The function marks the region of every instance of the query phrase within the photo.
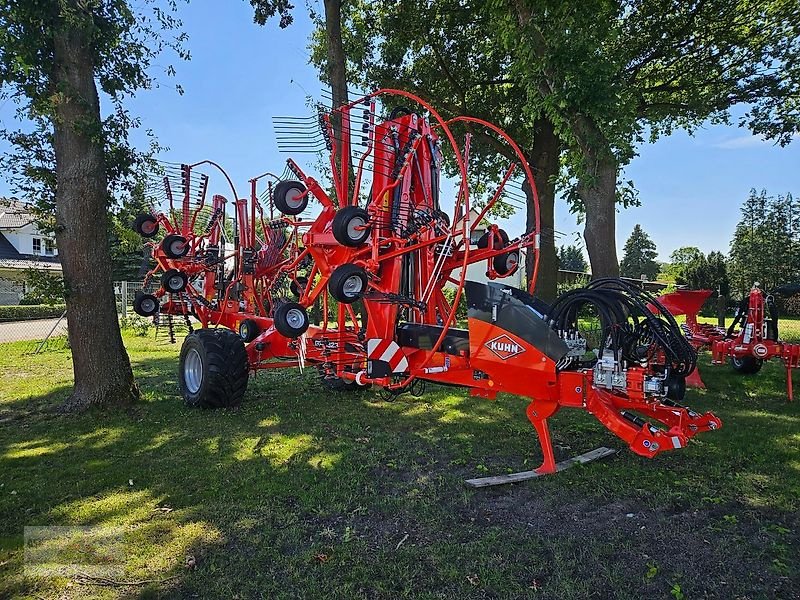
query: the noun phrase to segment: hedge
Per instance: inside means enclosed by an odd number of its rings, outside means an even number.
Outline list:
[[[65,304],[51,306],[47,305],[14,305],[0,306],[0,321],[14,321],[60,317],[65,310]]]

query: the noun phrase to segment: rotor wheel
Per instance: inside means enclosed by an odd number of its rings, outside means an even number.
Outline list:
[[[133,304],[133,309],[135,313],[143,317],[149,317],[154,315],[160,310],[160,302],[158,298],[151,294],[140,294],[135,297]]]
[[[164,290],[170,293],[174,294],[183,292],[186,288],[188,284],[188,278],[186,274],[176,269],[169,269],[162,274],[161,281],[161,285]]]
[[[275,208],[284,215],[294,216],[303,212],[308,204],[308,197],[306,188],[302,183],[297,181],[288,180],[278,182],[273,189],[272,197]]]
[[[292,339],[299,337],[306,332],[310,324],[309,316],[305,307],[295,302],[286,302],[276,309],[273,317],[276,330],[285,337]]]
[[[492,230],[487,230],[479,239],[476,245],[480,249],[484,249],[489,247],[489,241],[492,234]],[[508,245],[510,239],[507,233],[503,229],[499,229],[498,232],[501,242],[501,243],[498,247],[497,243],[497,239],[495,239],[495,249],[499,249],[504,247]]]
[[[332,296],[338,301],[345,304],[351,304],[362,298],[367,289],[368,283],[368,277],[366,272],[363,268],[351,263],[345,263],[334,270],[330,277],[328,284],[328,289]]]
[[[180,235],[174,234],[166,235],[161,245],[164,254],[169,258],[176,259],[182,258],[188,254],[190,248],[187,239]]]
[[[368,212],[362,208],[355,206],[346,206],[337,211],[332,223],[332,232],[334,237],[340,244],[350,247],[357,247],[365,243],[370,234],[370,230],[369,226],[370,216]]]
[[[142,213],[136,217],[133,223],[133,230],[141,236],[145,238],[152,238],[159,232],[159,225],[157,220],[153,215]]]
[[[304,276],[298,276],[296,280],[292,280],[289,285],[291,293],[297,298],[300,298],[304,292],[306,287],[308,283],[308,278]]]
[[[258,323],[252,319],[246,319],[241,321],[238,328],[240,338],[246,343],[250,342],[260,335],[261,329]]]
[[[188,406],[203,408],[220,408],[240,405],[248,385],[249,369],[248,356],[241,338],[234,332],[225,328],[218,329],[200,329],[189,334],[184,341],[181,351],[179,363],[179,383],[181,394]]]
[[[745,356],[740,358],[735,357],[731,357],[730,362],[732,367],[736,372],[744,375],[748,375],[758,373],[761,369],[763,365],[763,360],[750,356]]]
[[[519,252],[515,250],[494,257],[493,262],[493,267],[496,273],[502,277],[510,275],[518,265],[519,261]]]

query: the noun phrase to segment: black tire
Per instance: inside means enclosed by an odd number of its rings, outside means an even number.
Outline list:
[[[273,204],[277,210],[283,214],[293,216],[302,213],[308,205],[308,198],[305,186],[301,183],[297,181],[280,181],[274,186],[272,196]]]
[[[185,237],[175,234],[171,234],[164,237],[161,246],[164,253],[168,258],[176,259],[182,258],[188,254],[190,247]]]
[[[145,238],[151,238],[157,235],[159,229],[159,225],[157,219],[153,215],[141,213],[136,217],[133,223],[133,230],[141,236]]]
[[[287,302],[279,306],[275,311],[273,319],[275,327],[279,333],[285,337],[292,339],[297,338],[307,331],[310,323],[306,308],[295,302]]]
[[[188,284],[188,278],[186,274],[176,269],[169,269],[162,274],[161,281],[161,285],[163,289],[169,293],[179,293],[184,291]]]
[[[187,336],[181,349],[179,365],[179,383],[181,394],[189,406],[205,408],[220,408],[240,405],[248,385],[249,369],[248,356],[242,339],[234,332],[225,328],[217,329],[200,329]]]
[[[351,304],[362,298],[367,289],[368,283],[368,277],[364,269],[354,264],[349,263],[345,263],[334,270],[328,282],[328,289],[332,296],[338,301],[345,304]]]
[[[332,232],[335,238],[340,244],[350,247],[357,247],[365,243],[370,234],[370,230],[369,226],[370,216],[366,210],[356,206],[347,206],[337,211],[332,223]]]
[[[739,358],[731,357],[730,362],[733,369],[738,373],[746,375],[754,374],[759,372],[763,365],[763,360],[750,356],[744,356],[746,357]]]
[[[290,290],[293,295],[298,299],[302,295],[305,290],[308,283],[308,278],[303,276],[298,276],[295,280],[291,280],[290,285]]]
[[[509,275],[514,269],[519,262],[519,252],[515,250],[494,257],[493,262],[493,267],[497,274],[504,277]]]
[[[149,317],[154,315],[160,310],[160,301],[156,296],[149,294],[140,294],[135,297],[133,304],[134,313],[144,317]]]
[[[479,239],[476,245],[479,249],[484,249],[489,247],[489,239],[491,232],[490,230],[487,230]],[[495,249],[502,248],[509,244],[509,238],[508,234],[502,229],[497,230],[502,241],[502,245],[498,247],[495,242]]]
[[[260,335],[261,329],[258,323],[252,319],[246,319],[241,321],[238,329],[240,338],[246,343],[250,342]]]

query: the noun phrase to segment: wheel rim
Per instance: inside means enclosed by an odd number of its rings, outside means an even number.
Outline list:
[[[170,245],[170,250],[173,255],[179,256],[185,253],[187,248],[186,243],[180,240],[174,240]]]
[[[141,302],[140,307],[144,313],[149,313],[154,312],[156,308],[154,300],[148,298]]]
[[[148,220],[149,221],[144,221],[141,225],[142,232],[146,234],[150,234],[154,232],[156,228],[156,223]]]
[[[246,323],[242,323],[239,327],[239,334],[241,338],[246,339],[250,336],[249,335],[248,328]]]
[[[184,284],[183,279],[180,275],[175,275],[170,277],[168,281],[168,285],[171,290],[176,292],[181,290]]]
[[[285,202],[290,208],[295,209],[301,206],[303,196],[303,192],[297,189],[291,189],[286,192],[285,197]]]
[[[517,265],[518,261],[518,256],[514,253],[510,253],[506,259],[506,271],[510,271]]]
[[[343,292],[345,296],[350,297],[356,297],[362,292],[364,285],[362,278],[358,275],[352,275],[346,279],[343,285]]]
[[[201,386],[203,378],[203,367],[202,360],[199,353],[196,349],[190,349],[186,356],[184,364],[184,381],[188,391],[193,394],[197,393]]]
[[[293,308],[288,311],[286,315],[286,321],[290,328],[297,330],[301,330],[305,322],[305,314],[299,309]]]
[[[354,241],[360,241],[365,231],[363,228],[366,224],[363,218],[357,216],[350,220],[347,226],[347,233],[349,238]]]

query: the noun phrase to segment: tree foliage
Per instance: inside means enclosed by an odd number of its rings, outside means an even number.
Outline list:
[[[87,22],[77,4],[55,0],[36,2],[17,0],[0,5],[0,98],[16,104],[17,123],[0,129],[0,136],[10,144],[12,150],[0,158],[0,165],[15,194],[33,203],[44,226],[50,223],[55,201],[56,180],[53,147],[53,122],[57,105],[68,92],[55,79],[54,32],[65,26],[90,27],[94,75],[103,99],[110,104],[105,117],[99,126],[89,122],[80,125],[103,142],[109,192],[109,205],[125,201],[137,181],[137,171],[159,147],[150,131],[151,147],[143,151],[129,144],[129,131],[141,126],[141,121],[125,108],[125,101],[138,91],[160,85],[159,79],[151,73],[157,58],[168,48],[184,59],[190,58],[183,46],[187,35],[178,31],[181,23],[173,14],[178,0],[169,0],[165,3],[145,0],[134,7],[126,0],[104,0],[91,3],[91,22]],[[163,76],[170,77],[175,73],[173,66],[161,67]]]
[[[622,276],[639,279],[644,274],[648,280],[654,280],[661,268],[656,260],[657,253],[655,244],[639,224],[636,224],[623,249],[623,257],[619,267]]]
[[[670,256],[670,263],[669,273],[674,276],[676,284],[693,289],[709,289],[726,297],[729,293],[729,280],[726,257],[720,252],[711,252],[706,256],[697,247],[683,247],[675,250]]]
[[[746,292],[757,280],[768,290],[785,283],[795,283],[800,281],[800,202],[795,201],[791,194],[771,196],[764,190],[757,192],[754,188],[741,208],[741,218],[735,230],[730,249],[730,272],[733,291],[741,294]]]
[[[635,156],[637,146],[648,136],[652,140],[679,127],[691,131],[706,121],[729,122],[733,105],[745,106],[740,122],[754,132],[786,145],[800,129],[800,5],[794,0],[590,0],[581,3],[556,0],[508,0],[492,2],[494,26],[513,58],[511,78],[526,88],[526,106],[546,115],[557,127],[557,133],[569,148],[566,157],[567,177],[574,185],[568,198],[586,212],[585,239],[594,270],[613,271],[614,201],[620,196],[619,171]]]
[[[26,286],[25,294],[21,304],[31,304],[55,306],[57,304],[63,304],[65,296],[63,281],[61,277],[38,269],[31,268],[24,271],[24,278]]]
[[[584,273],[588,272],[588,264],[583,255],[581,248],[573,244],[568,245],[563,245],[559,248],[558,255],[558,263],[559,269],[579,272]]]

